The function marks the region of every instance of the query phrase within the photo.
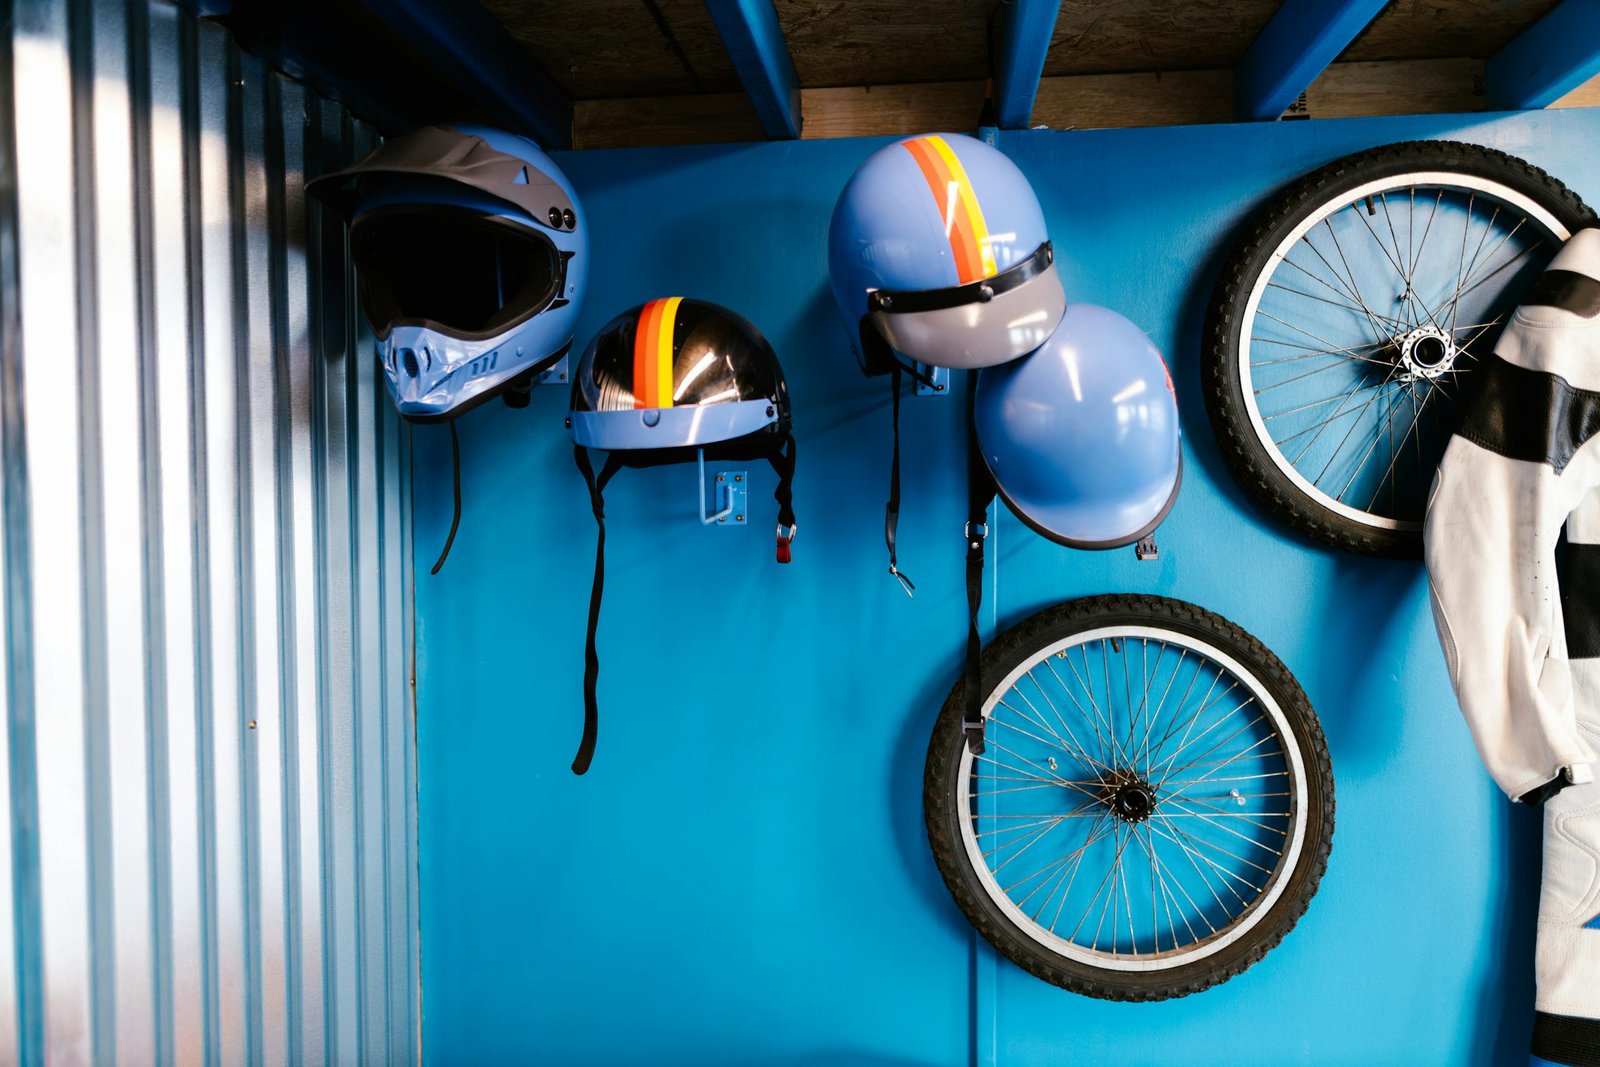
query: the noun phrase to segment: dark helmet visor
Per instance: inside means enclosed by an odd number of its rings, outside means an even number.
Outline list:
[[[470,210],[429,206],[385,209],[357,219],[352,228],[351,241],[363,309],[380,339],[398,324],[426,325],[463,340],[493,337],[555,304],[564,286],[565,262],[549,239],[527,226]]]

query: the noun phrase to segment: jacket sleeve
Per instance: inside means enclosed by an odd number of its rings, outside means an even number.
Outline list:
[[[1493,356],[1484,361],[1462,424],[1448,446],[1431,493],[1425,529],[1425,550],[1433,612],[1455,691],[1481,757],[1499,786],[1513,798],[1536,803],[1568,783],[1591,781],[1594,754],[1578,729],[1555,554],[1563,523],[1600,481],[1600,230],[1585,230],[1568,242],[1510,320]]]

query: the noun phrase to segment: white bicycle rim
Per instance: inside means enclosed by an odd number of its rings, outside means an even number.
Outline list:
[[[984,817],[972,813],[972,751],[963,744],[957,775],[957,798],[961,807],[960,830],[967,857],[988,898],[1018,930],[1055,955],[1096,968],[1124,972],[1157,972],[1190,965],[1218,953],[1248,935],[1270,912],[1283,893],[1304,852],[1309,799],[1305,757],[1281,707],[1258,678],[1233,658],[1207,641],[1157,626],[1121,625],[1090,629],[1044,646],[1018,665],[989,693],[982,708],[986,722],[1003,696],[1035,667],[1068,648],[1104,639],[1150,639],[1197,654],[1236,678],[1266,714],[1282,746],[1282,755],[1291,777],[1291,823],[1287,846],[1263,893],[1226,928],[1198,942],[1165,952],[1128,955],[1091,949],[1036,923],[1003,889],[989,867],[975,829],[975,820]]]

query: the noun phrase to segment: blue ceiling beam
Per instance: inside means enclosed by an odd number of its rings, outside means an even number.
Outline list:
[[[478,104],[498,124],[532,137],[544,148],[565,148],[571,145],[571,105],[563,89],[518,46],[501,24],[473,0],[364,0],[362,7],[422,53],[455,88]]]
[[[1060,0],[1013,0],[996,56],[994,95],[997,123],[1003,129],[1024,129],[1029,124],[1060,6]]]
[[[800,93],[798,79],[772,0],[705,0],[705,5],[724,42],[728,54],[767,136],[772,139],[795,139],[800,136],[802,121]]]
[[[1234,73],[1238,118],[1265,122],[1278,119],[1387,4],[1387,0],[1286,0],[1259,34]]]
[[[1595,0],[1566,0],[1491,57],[1485,65],[1486,106],[1498,110],[1544,108],[1588,80],[1600,74],[1600,3]]]

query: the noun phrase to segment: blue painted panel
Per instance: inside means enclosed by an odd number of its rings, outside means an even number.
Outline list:
[[[1020,0],[1011,6],[1000,44],[994,88],[996,119],[1000,127],[1008,129],[1026,128],[1029,122],[1062,0]]]
[[[1286,0],[1257,37],[1235,71],[1237,114],[1240,119],[1274,120],[1280,117],[1387,4],[1388,0]]]
[[[1427,611],[1421,567],[1329,553],[1287,535],[1245,500],[1224,469],[1206,423],[1197,377],[1201,317],[1229,234],[1273,188],[1325,161],[1368,146],[1417,136],[1457,136],[1527,156],[1600,201],[1599,112],[1572,112],[1000,135],[1040,192],[1071,296],[1115,307],[1147,329],[1170,359],[1184,418],[1186,481],[1154,562],[1058,549],[1004,515],[994,527],[988,623],[1007,625],[1046,603],[1085,593],[1127,589],[1187,597],[1260,634],[1297,672],[1325,721],[1338,779],[1339,825],[1325,886],[1297,931],[1249,974],[1194,998],[1154,1005],[1114,1005],[1063,993],[994,958],[950,902],[926,848],[919,801],[927,730],[959,670],[963,633],[959,403],[907,400],[901,559],[919,585],[912,601],[885,572],[881,536],[889,441],[887,384],[859,377],[827,292],[824,234],[837,190],[882,139],[582,153],[560,157],[591,210],[597,279],[579,331],[585,337],[618,310],[668,291],[734,306],[770,336],[791,380],[800,446],[794,565],[772,563],[770,472],[752,467],[753,529],[701,529],[692,466],[622,473],[610,490],[599,756],[584,780],[566,771],[580,732],[582,652],[593,531],[582,481],[572,467],[558,390],[537,390],[529,412],[490,406],[462,421],[465,516],[449,564],[417,587],[425,1052],[431,1062],[1022,1064],[1196,1062],[1248,1064],[1509,1062],[1527,1053],[1538,852],[1538,816],[1506,804],[1480,768],[1452,699]],[[416,432],[416,548],[424,570],[449,524],[449,444],[443,428]]]
[[[1485,65],[1485,93],[1488,106],[1509,109],[1546,107],[1600,73],[1600,5],[1590,0],[1567,0],[1495,54]]]

